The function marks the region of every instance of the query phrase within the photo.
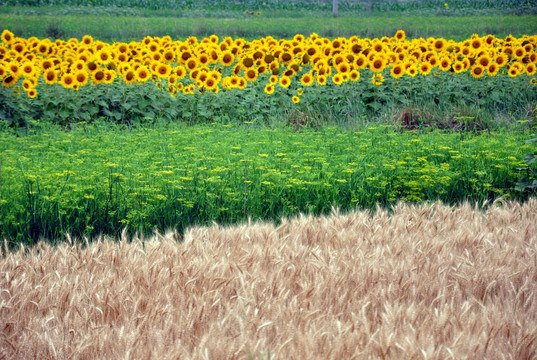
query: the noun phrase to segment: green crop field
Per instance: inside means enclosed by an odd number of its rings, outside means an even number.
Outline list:
[[[398,201],[417,202],[439,200],[448,204],[489,201],[499,197],[525,201],[537,188],[533,139],[537,100],[537,3],[533,1],[339,1],[339,17],[332,16],[332,1],[145,1],[131,0],[103,1],[22,1],[8,0],[0,6],[0,165],[0,236],[12,244],[33,243],[43,237],[55,242],[69,232],[75,236],[118,235],[126,226],[131,233],[174,228],[180,231],[197,224],[242,222],[250,218],[275,220],[300,213],[325,214],[334,206],[346,211],[358,208],[389,207]]]
[[[231,223],[253,218],[278,220],[282,217],[304,213],[320,214],[330,212],[332,205],[344,210],[393,204],[398,200],[412,201],[439,200],[452,204],[467,200],[479,203],[500,196],[520,198],[520,194],[512,190],[520,173],[516,169],[524,165],[522,159],[532,146],[522,144],[530,134],[526,131],[467,133],[396,131],[389,125],[372,126],[355,131],[346,131],[336,127],[297,132],[290,128],[261,128],[251,125],[242,126],[213,124],[208,125],[126,129],[118,126],[84,126],[68,132],[57,129],[46,129],[21,137],[4,133],[0,138],[2,158],[2,186],[0,190],[0,225],[2,237],[21,241],[36,240],[41,236],[57,238],[67,231],[78,236],[103,233],[117,234],[128,225],[130,231],[150,232],[153,227],[183,229],[194,224]]]

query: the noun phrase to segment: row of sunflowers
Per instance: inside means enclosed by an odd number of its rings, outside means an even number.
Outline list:
[[[407,40],[404,31],[400,30],[394,36],[371,39],[358,37],[327,39],[314,33],[307,37],[298,34],[289,40],[267,37],[250,41],[227,37],[221,40],[215,35],[201,39],[192,36],[184,41],[174,41],[169,37],[146,37],[140,42],[115,42],[111,44],[95,40],[88,34],[81,39],[57,40],[17,37],[7,29],[1,33],[0,54],[0,80],[3,86],[19,91],[24,90],[30,98],[36,97],[38,84],[60,84],[66,88],[77,90],[84,86],[113,83],[119,81],[129,84],[144,83],[150,81],[173,96],[179,92],[186,94],[198,94],[246,88],[251,82],[266,81],[265,92],[271,95],[278,87],[287,88],[293,83],[303,87],[333,85],[359,81],[363,69],[368,69],[373,84],[382,85],[385,75],[395,78],[434,75],[443,72],[454,74],[469,72],[474,77],[503,75],[513,77],[536,74],[537,36],[530,36],[498,38],[493,35],[481,37],[475,34],[469,39],[459,42],[442,38],[415,39]]]

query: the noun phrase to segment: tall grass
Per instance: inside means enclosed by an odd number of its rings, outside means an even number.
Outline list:
[[[2,253],[0,257],[1,316],[0,354],[7,358],[121,358],[127,355],[133,358],[230,359],[263,358],[310,359],[382,358],[386,359],[495,358],[531,359],[537,357],[537,285],[537,201],[533,199],[523,205],[516,203],[490,204],[484,213],[467,204],[453,208],[437,204],[416,206],[396,205],[393,216],[382,210],[373,215],[363,211],[317,218],[303,216],[284,222],[279,226],[264,224],[189,229],[181,244],[173,233],[144,240],[122,237],[121,242],[102,240],[86,246],[64,243],[56,247],[43,242],[34,248]]]

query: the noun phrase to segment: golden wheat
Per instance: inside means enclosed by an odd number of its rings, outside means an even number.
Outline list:
[[[391,215],[381,210],[373,214],[360,212],[316,218],[307,216],[283,221],[281,225],[249,224],[227,228],[216,226],[189,229],[180,244],[173,233],[147,240],[139,238],[129,242],[124,236],[119,242],[103,239],[86,245],[64,243],[54,247],[44,242],[30,249],[2,253],[0,264],[0,358],[117,359],[238,359],[271,355],[276,359],[349,359],[353,358],[434,359],[495,358],[528,359],[537,357],[537,200],[524,203],[497,203],[480,212],[467,204],[455,208],[437,204],[413,206],[398,204]]]

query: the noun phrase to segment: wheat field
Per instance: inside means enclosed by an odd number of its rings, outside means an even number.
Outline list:
[[[332,215],[323,217],[301,216],[278,224],[255,223],[229,227],[218,226],[190,228],[179,243],[174,232],[147,239],[100,239],[85,245],[72,240],[53,246],[43,242],[34,247],[11,252],[3,249],[0,261],[0,358],[13,359],[336,359],[529,359],[537,357],[537,201],[533,199],[523,204],[500,201],[479,210],[467,203],[454,208],[438,204],[396,205],[391,214],[383,210]]]

